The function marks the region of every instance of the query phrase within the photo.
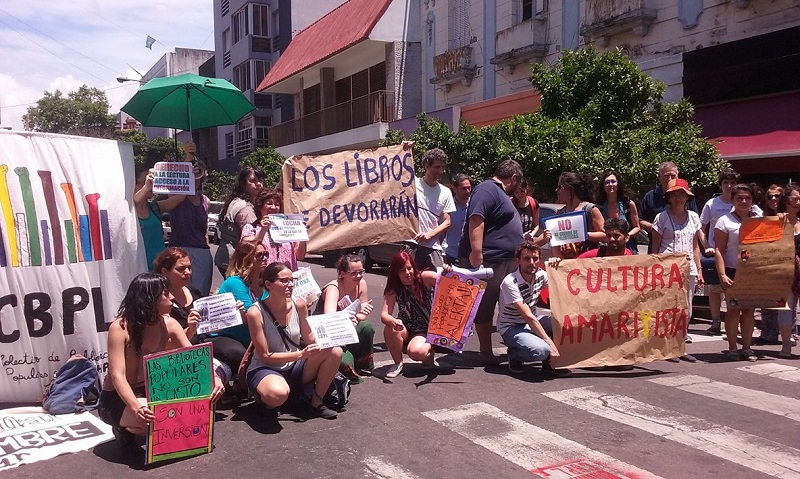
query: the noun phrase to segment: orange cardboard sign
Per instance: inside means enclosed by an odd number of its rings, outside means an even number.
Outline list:
[[[750,221],[740,227],[740,240],[741,244],[751,244],[767,242],[773,242],[779,240],[783,234],[783,222],[776,217],[769,217],[754,221]]]

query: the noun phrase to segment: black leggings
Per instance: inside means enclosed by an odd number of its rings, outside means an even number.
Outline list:
[[[234,376],[236,376],[240,363],[246,351],[246,346],[237,340],[226,336],[214,336],[205,340],[213,344],[213,357],[229,366]]]

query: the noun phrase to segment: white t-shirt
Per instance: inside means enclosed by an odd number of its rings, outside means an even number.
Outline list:
[[[432,230],[439,226],[443,221],[443,213],[453,213],[456,209],[451,190],[438,183],[434,186],[430,186],[425,182],[423,178],[416,178],[416,194],[418,210],[419,226],[419,232],[424,233]],[[424,242],[419,242],[420,245],[441,251],[442,247],[440,243],[441,237],[436,237]]]
[[[531,283],[527,283],[518,269],[506,276],[500,286],[499,305],[499,313],[497,319],[497,330],[501,335],[514,324],[526,324],[525,320],[514,303],[523,302],[528,305],[532,312],[536,315],[536,304],[542,289],[548,285],[547,273],[541,269],[536,270]]]
[[[661,241],[660,245],[656,245],[658,253],[685,252],[688,256],[690,267],[690,274],[696,277],[698,273],[694,258],[693,240],[696,234],[701,228],[701,224],[699,216],[693,211],[688,211],[687,221],[678,224],[667,209],[655,216],[652,229],[661,235]]]
[[[720,195],[707,201],[702,210],[700,216],[700,220],[702,225],[710,224],[711,226],[708,237],[708,243],[710,247],[715,247],[714,234],[714,230],[717,223],[720,218],[725,215],[732,212],[733,208],[733,204],[724,202]],[[763,211],[755,204],[751,207],[751,211],[754,217],[762,217]]]
[[[738,266],[739,254],[738,249],[740,241],[739,231],[741,224],[740,220],[732,213],[729,213],[720,218],[717,222],[715,228],[728,234],[728,239],[724,256],[723,257],[726,268],[735,268]],[[760,217],[760,214],[751,217]]]

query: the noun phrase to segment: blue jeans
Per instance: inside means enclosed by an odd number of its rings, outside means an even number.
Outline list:
[[[508,348],[508,353],[509,359],[513,359],[525,362],[535,362],[547,360],[550,356],[550,346],[541,338],[532,332],[528,324],[523,323],[512,326],[503,333],[502,336],[504,342]],[[540,323],[544,329],[548,336],[552,338],[552,331],[551,318],[547,315],[539,318]]]

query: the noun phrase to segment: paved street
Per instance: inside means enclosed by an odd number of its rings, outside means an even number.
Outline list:
[[[756,348],[764,357],[756,363],[724,362],[720,351],[726,346],[722,339],[700,334],[709,324],[693,325],[695,342],[686,348],[700,360],[697,364],[660,362],[646,364],[626,372],[595,372],[576,369],[572,378],[550,379],[533,367],[525,374],[510,374],[505,366],[484,369],[477,360],[477,340],[471,337],[465,353],[440,358],[442,369],[426,375],[416,363],[407,365],[404,375],[393,380],[381,379],[390,361],[378,326],[376,359],[381,365],[373,377],[353,387],[350,404],[336,421],[316,419],[305,422],[290,414],[270,416],[257,404],[248,403],[234,410],[218,410],[213,454],[143,469],[142,455],[123,456],[114,441],[87,451],[17,468],[4,473],[8,477],[138,477],[421,478],[526,477],[579,478],[648,477],[681,478],[714,477],[753,479],[767,477],[800,478],[800,360],[777,360],[778,345]],[[379,310],[386,270],[377,269],[377,274],[367,275],[371,295]],[[318,261],[310,263],[320,285],[334,277],[334,270],[321,268]],[[379,316],[374,312],[369,319],[379,326]],[[495,334],[496,348],[503,347]]]

